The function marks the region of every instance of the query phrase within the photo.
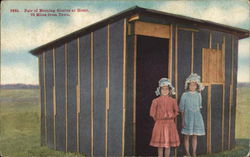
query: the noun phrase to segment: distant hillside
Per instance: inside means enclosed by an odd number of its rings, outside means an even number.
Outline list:
[[[250,83],[246,82],[240,82],[242,83],[238,83],[237,87],[241,88],[242,87],[250,87]]]
[[[37,89],[40,87],[38,85],[24,84],[4,84],[6,85],[1,85],[1,89]]]

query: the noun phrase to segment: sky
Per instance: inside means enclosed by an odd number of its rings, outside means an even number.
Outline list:
[[[28,84],[38,84],[38,62],[37,58],[29,53],[30,50],[54,40],[58,38],[108,17],[136,5],[138,6],[186,16],[207,20],[249,30],[250,26],[250,5],[248,0],[222,0],[218,1],[210,0],[203,0],[183,1],[179,0],[175,1],[165,0],[152,1],[148,0],[141,1],[119,0],[113,1],[109,0],[99,1],[58,1],[3,1],[1,4],[1,84],[23,83]],[[250,82],[250,38],[239,40],[238,82]],[[31,16],[31,9],[33,12],[37,9],[55,10],[59,9],[63,10],[68,9],[82,9],[82,12],[74,12],[66,13],[70,16]],[[13,8],[19,11],[20,12],[13,12]]]

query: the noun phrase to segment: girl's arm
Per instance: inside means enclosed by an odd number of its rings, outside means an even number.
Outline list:
[[[183,93],[181,97],[180,103],[179,106],[180,112],[184,112],[185,98],[185,93]]]
[[[182,118],[182,128],[186,127],[185,126],[184,116],[184,112],[181,112]]]
[[[199,105],[201,109],[202,107],[202,97],[200,92],[199,94]]]
[[[150,116],[155,120],[156,120],[156,116],[157,106],[157,101],[154,99],[152,102],[150,109]]]
[[[173,101],[174,105],[173,103],[174,111],[174,113],[173,118],[177,117],[177,116],[179,113],[178,114],[179,110],[176,99],[174,99]]]
[[[185,106],[185,93],[183,93],[181,97],[180,103],[179,106],[182,117],[182,126],[184,129],[185,125],[184,115],[185,113],[184,114]]]

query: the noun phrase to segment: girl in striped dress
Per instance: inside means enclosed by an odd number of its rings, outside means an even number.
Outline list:
[[[165,157],[169,157],[170,155],[170,147],[176,147],[180,145],[179,137],[174,119],[177,117],[178,113],[178,108],[176,100],[170,96],[173,94],[174,89],[170,82],[167,78],[162,78],[159,82],[159,87],[157,88],[156,95],[160,97],[155,98],[152,102],[150,110],[150,115],[154,120],[155,122],[151,137],[150,146],[157,147],[158,149],[158,156],[162,157],[163,155],[163,150],[165,147]]]

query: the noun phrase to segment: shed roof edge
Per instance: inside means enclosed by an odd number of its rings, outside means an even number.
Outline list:
[[[43,52],[45,50],[46,50],[53,45],[57,45],[65,41],[65,42],[69,40],[78,36],[80,36],[85,33],[92,31],[106,25],[107,24],[112,23],[121,19],[127,16],[129,16],[136,13],[146,13],[160,15],[172,17],[180,20],[184,20],[197,23],[198,24],[204,25],[208,25],[212,27],[220,27],[220,28],[235,32],[238,34],[239,38],[240,39],[249,37],[249,31],[247,30],[218,23],[210,21],[194,18],[181,15],[174,14],[156,10],[144,8],[136,6],[135,6],[120,12],[116,14],[102,20],[90,25],[73,32],[67,35],[61,37],[57,39],[40,46],[29,51],[32,54],[36,56]]]

